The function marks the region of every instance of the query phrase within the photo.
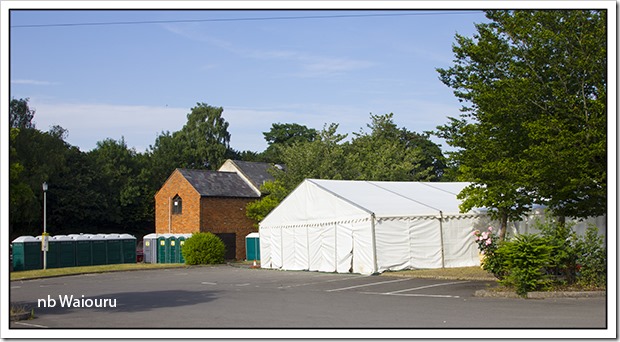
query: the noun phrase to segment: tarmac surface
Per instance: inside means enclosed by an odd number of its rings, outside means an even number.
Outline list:
[[[325,329],[335,328],[464,329],[605,329],[607,325],[606,297],[582,298],[555,298],[535,299],[478,297],[474,294],[491,286],[491,282],[481,281],[425,279],[308,272],[297,272],[217,266],[209,267],[197,267],[91,274],[10,282],[10,303],[34,308],[35,318],[27,321],[11,322],[10,329],[80,329],[84,328],[121,329],[147,329],[151,328],[180,329],[316,328]]]

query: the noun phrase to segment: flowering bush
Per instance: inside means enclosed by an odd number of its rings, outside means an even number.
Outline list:
[[[481,261],[481,268],[493,274],[497,278],[501,280],[506,275],[506,271],[503,267],[503,260],[495,253],[499,245],[499,237],[493,233],[493,228],[489,226],[486,231],[482,232],[476,229],[473,233],[480,253],[484,257]]]
[[[474,230],[473,234],[478,245],[478,248],[481,254],[485,255],[491,253],[497,249],[497,243],[498,237],[493,234],[493,229],[490,225],[482,234],[479,230]]]

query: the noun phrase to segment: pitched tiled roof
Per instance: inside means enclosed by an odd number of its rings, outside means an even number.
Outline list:
[[[273,181],[274,177],[267,170],[272,167],[273,164],[260,162],[251,162],[236,160],[231,160],[245,176],[245,177],[249,179],[257,189],[266,181]]]
[[[177,169],[200,194],[202,197],[247,197],[256,198],[260,197],[256,193],[237,173],[231,172],[214,171],[206,170],[184,169]]]

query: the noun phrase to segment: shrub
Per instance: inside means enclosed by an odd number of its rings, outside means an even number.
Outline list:
[[[572,228],[574,224],[554,222],[548,219],[544,222],[538,222],[534,225],[541,232],[541,236],[546,239],[550,247],[552,247],[551,254],[551,259],[544,272],[553,277],[555,282],[561,285],[570,284],[574,284],[576,277],[576,265],[578,254],[575,248],[574,242],[576,238],[576,235]]]
[[[502,265],[503,262],[500,256],[496,255],[495,251],[496,251],[500,244],[499,242],[499,238],[493,231],[493,227],[488,227],[486,232],[481,232],[476,229],[473,233],[475,240],[478,245],[478,250],[485,258],[480,262],[483,269],[493,274],[497,278],[501,280],[506,275]]]
[[[543,270],[553,262],[551,256],[553,249],[549,244],[548,240],[541,237],[535,234],[525,234],[517,236],[513,241],[505,241],[494,253],[502,259],[502,267],[506,274],[504,278],[500,281],[503,285],[515,287],[516,293],[524,297],[528,292],[538,290],[544,290],[550,283],[549,278],[544,274]]]
[[[216,264],[223,263],[226,250],[226,247],[220,238],[211,233],[195,233],[184,242],[181,251],[187,265]]]
[[[602,237],[598,235],[598,228],[593,225],[589,225],[584,236],[579,237],[575,239],[575,248],[577,255],[576,263],[577,265],[577,283],[583,286],[590,287],[601,287],[606,285],[606,272],[607,268],[606,261],[606,249],[603,245],[603,241]]]

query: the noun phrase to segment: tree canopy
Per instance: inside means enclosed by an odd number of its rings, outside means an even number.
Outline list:
[[[436,134],[458,149],[450,154],[451,163],[458,165],[458,180],[474,182],[459,195],[464,199],[463,210],[476,206],[493,208],[502,219],[518,215],[534,203],[546,205],[558,216],[586,217],[600,215],[606,212],[607,160],[606,138],[607,120],[606,116],[607,64],[606,12],[591,10],[494,10],[485,12],[490,22],[476,25],[477,32],[472,38],[456,34],[454,47],[454,66],[438,70],[442,82],[454,90],[455,96],[464,104],[459,118],[450,117],[448,123],[437,128]]]
[[[347,142],[348,135],[339,133],[337,123],[326,124],[321,131],[294,123],[276,123],[263,135],[270,146],[263,152],[235,151],[229,147],[228,123],[222,118],[223,108],[199,103],[187,113],[187,123],[178,131],[160,133],[147,151],[140,153],[127,145],[123,137],[119,139],[107,138],[97,143],[94,149],[84,152],[64,141],[69,132],[61,126],[53,126],[46,132],[38,130],[33,123],[35,111],[29,108],[27,99],[14,100],[15,106],[11,106],[12,127],[10,137],[10,219],[11,237],[40,234],[42,227],[43,182],[48,182],[47,201],[47,221],[50,234],[125,232],[139,236],[154,231],[154,196],[175,168],[217,169],[226,158],[285,164],[286,171],[274,168],[275,182],[263,184],[263,199],[248,206],[247,214],[258,222],[276,206],[305,178],[343,179],[417,180],[439,180],[443,172],[443,156],[438,146],[428,140],[428,136],[397,127],[393,121],[393,114],[372,115],[368,132],[361,130]]]

